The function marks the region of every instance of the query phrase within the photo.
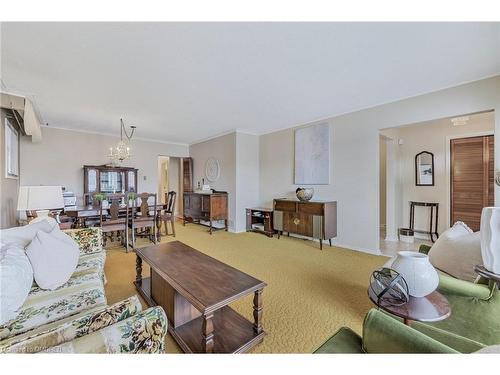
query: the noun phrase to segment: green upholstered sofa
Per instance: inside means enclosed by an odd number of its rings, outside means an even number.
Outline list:
[[[162,307],[156,307],[143,311],[138,297],[134,296],[111,306],[107,305],[104,289],[105,278],[104,271],[106,253],[102,243],[102,233],[99,227],[64,231],[80,245],[80,255],[77,267],[70,279],[62,286],[54,290],[44,290],[34,283],[28,296],[23,305],[19,310],[16,318],[0,325],[0,353],[64,352],[68,353],[160,353],[164,351],[164,341],[167,329],[167,320]]]
[[[313,353],[318,354],[337,354],[386,353],[472,353],[485,347],[485,345],[461,336],[432,327],[426,327],[424,333],[415,328],[421,325],[416,321],[411,327],[405,325],[400,321],[376,309],[370,309],[364,320],[362,337],[357,334],[349,328],[343,327]]]
[[[491,281],[481,278],[474,283],[458,279],[440,272],[440,280],[438,289],[442,294],[446,296],[450,304],[452,313],[450,317],[442,321],[434,323],[427,323],[426,326],[430,326],[454,333],[456,334],[487,345],[491,345],[500,344],[500,295],[498,282]],[[421,245],[419,251],[426,254],[430,251],[430,247],[426,245]]]

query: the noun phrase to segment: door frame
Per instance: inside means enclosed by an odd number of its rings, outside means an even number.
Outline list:
[[[495,130],[490,131],[474,132],[459,135],[451,136],[446,137],[445,169],[446,179],[446,220],[447,228],[451,227],[451,140],[458,139],[478,137],[495,135]],[[494,171],[497,167],[494,160]]]
[[[158,155],[157,160],[157,179],[158,203],[167,203],[165,202],[164,201],[164,193],[162,190],[163,185],[162,182],[163,174],[162,165],[165,161],[167,164],[167,186],[168,188],[168,184],[170,168],[169,161],[170,163],[170,157],[168,156],[162,155]]]

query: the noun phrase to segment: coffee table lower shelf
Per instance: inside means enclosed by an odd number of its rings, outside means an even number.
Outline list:
[[[246,352],[258,344],[262,342],[265,335],[264,331],[256,334],[253,323],[248,320],[228,306],[224,306],[214,312],[213,322],[214,328],[214,348],[213,353],[241,353]],[[203,353],[202,344],[202,327],[203,317],[200,316],[182,325],[175,328],[169,317],[169,324],[168,331],[179,345],[184,352],[189,353]],[[143,278],[141,283],[134,282],[137,289],[140,294],[150,306],[158,305],[151,296],[151,278]]]

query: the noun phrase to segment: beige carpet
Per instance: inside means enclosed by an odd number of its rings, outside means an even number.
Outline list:
[[[210,236],[205,227],[193,224],[184,227],[178,223],[176,239],[266,282],[269,286],[264,289],[263,298],[264,305],[263,325],[267,335],[262,343],[253,349],[252,353],[311,353],[342,326],[348,326],[360,333],[364,316],[372,306],[367,297],[367,287],[372,270],[382,265],[387,258],[334,247],[325,246],[321,252],[317,243],[290,237],[271,238],[255,233],[245,233],[235,234],[219,231]],[[108,253],[105,269],[108,282],[106,288],[108,303],[113,303],[137,293],[132,283],[135,277],[135,253],[126,254],[122,248],[110,247]],[[230,305],[239,313],[252,320],[252,295]],[[167,352],[174,353],[181,351],[170,336],[167,340]],[[174,237],[163,237],[161,241],[172,241]],[[140,245],[148,245],[147,240],[141,240]]]

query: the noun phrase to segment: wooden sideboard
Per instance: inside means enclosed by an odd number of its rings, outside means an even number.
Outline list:
[[[196,222],[205,221],[209,222],[209,231],[211,235],[214,229],[212,221],[223,220],[225,225],[223,229],[228,230],[228,193],[218,193],[186,192],[185,191],[183,199],[183,222],[184,226],[188,222]]]
[[[274,228],[278,233],[278,237],[284,232],[310,237],[320,240],[320,249],[322,249],[322,241],[328,239],[331,247],[331,239],[337,236],[337,201],[309,201],[305,202],[292,199],[275,199],[273,204],[274,210]]]

